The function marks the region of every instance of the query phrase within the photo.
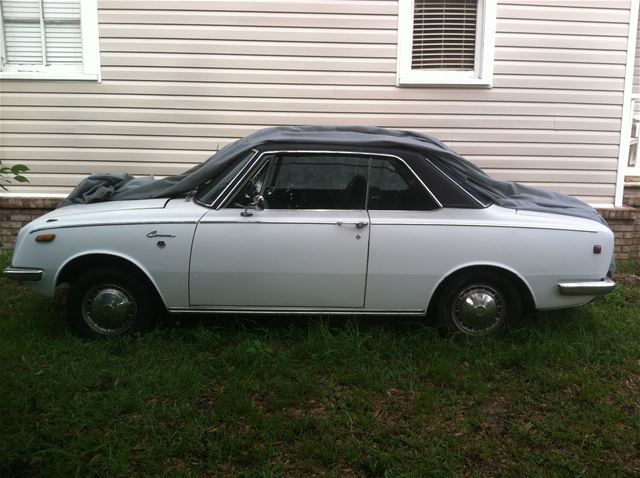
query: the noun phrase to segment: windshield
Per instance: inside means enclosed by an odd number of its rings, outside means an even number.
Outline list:
[[[220,173],[198,187],[196,195],[196,200],[205,204],[211,204],[227,186],[239,173],[254,155],[256,151],[249,151],[243,158],[221,171]]]

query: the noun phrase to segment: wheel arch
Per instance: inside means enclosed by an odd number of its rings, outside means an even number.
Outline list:
[[[435,287],[432,294],[428,305],[427,312],[427,316],[433,316],[439,298],[448,285],[462,275],[473,273],[491,273],[500,275],[510,281],[514,284],[521,298],[523,307],[525,311],[531,311],[536,309],[536,304],[535,295],[528,284],[521,275],[512,269],[501,264],[485,263],[479,263],[475,264],[466,264],[452,270],[445,274]]]
[[[116,267],[128,270],[138,276],[145,281],[154,294],[159,303],[166,309],[167,305],[156,282],[148,271],[143,265],[131,258],[112,251],[92,251],[78,254],[68,259],[59,269],[55,279],[55,286],[65,283],[69,283],[81,273],[91,269],[103,266],[110,267]]]

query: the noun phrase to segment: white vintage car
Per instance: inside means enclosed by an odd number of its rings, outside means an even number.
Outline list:
[[[605,224],[586,218],[500,206],[479,188],[463,183],[421,151],[414,150],[401,141],[372,145],[366,142],[254,141],[248,150],[234,156],[190,193],[150,199],[114,200],[62,207],[33,221],[19,232],[11,266],[4,270],[4,276],[18,280],[34,292],[52,297],[57,285],[70,283],[68,306],[71,323],[80,334],[91,337],[120,335],[148,329],[162,308],[172,313],[380,314],[434,316],[446,331],[470,335],[486,335],[502,332],[527,310],[564,308],[584,304],[614,288],[610,268],[613,252],[613,234]]]

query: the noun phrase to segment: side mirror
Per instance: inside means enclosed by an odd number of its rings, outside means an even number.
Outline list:
[[[240,206],[246,208],[239,214],[244,217],[250,217],[254,214],[248,210],[252,209],[259,212],[264,210],[264,198],[260,195],[256,195],[253,200],[253,202],[246,206]]]
[[[253,200],[253,206],[256,211],[263,211],[264,209],[264,197],[261,195],[256,195]]]

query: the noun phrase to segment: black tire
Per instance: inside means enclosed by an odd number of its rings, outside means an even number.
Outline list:
[[[67,304],[68,315],[73,328],[83,337],[96,339],[127,335],[148,330],[155,324],[157,316],[157,304],[156,297],[147,280],[138,274],[116,268],[104,267],[89,271],[77,277],[71,284]]]
[[[515,286],[499,274],[493,273],[468,273],[456,277],[446,283],[442,288],[437,305],[437,317],[440,329],[445,335],[485,336],[502,334],[519,323],[522,315],[522,300]]]

